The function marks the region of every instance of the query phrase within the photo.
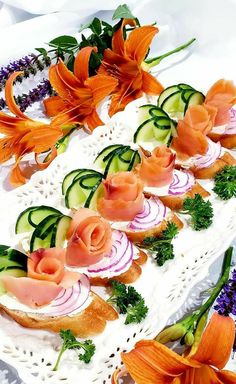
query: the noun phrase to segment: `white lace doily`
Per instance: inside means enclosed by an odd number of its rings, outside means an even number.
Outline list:
[[[96,352],[91,363],[86,365],[78,360],[74,351],[70,351],[65,354],[58,372],[52,371],[60,344],[58,335],[45,331],[29,330],[23,328],[5,316],[0,317],[1,328],[0,333],[1,344],[0,349],[0,358],[14,366],[23,380],[27,383],[41,383],[54,384],[65,383],[108,384],[115,368],[120,365],[120,352],[131,349],[135,342],[142,338],[152,338],[165,326],[169,318],[182,306],[193,286],[200,282],[207,277],[210,265],[220,256],[231,243],[234,237],[236,227],[235,216],[236,207],[235,200],[221,201],[212,194],[211,198],[214,209],[214,223],[208,230],[198,232],[194,231],[188,226],[181,230],[174,242],[176,259],[167,262],[163,267],[158,267],[150,258],[143,268],[143,272],[140,278],[135,284],[136,289],[142,293],[149,308],[149,312],[146,318],[141,324],[123,325],[124,320],[123,316],[113,322],[109,322],[104,332],[95,338]],[[94,159],[101,149],[111,144],[120,143],[131,143],[134,131],[138,105],[145,104],[147,100],[141,99],[130,104],[124,112],[119,113],[105,126],[97,128],[93,135],[81,140],[78,135],[74,137],[69,151],[61,155],[44,171],[36,173],[26,185],[11,192],[1,198],[0,204],[1,236],[1,243],[15,245],[14,226],[18,214],[28,206],[44,204],[58,208],[63,212],[67,212],[61,192],[61,184],[64,177],[71,170],[82,167],[91,167]],[[210,182],[204,182],[204,187],[209,190],[213,187]],[[104,290],[100,289],[102,295]]]

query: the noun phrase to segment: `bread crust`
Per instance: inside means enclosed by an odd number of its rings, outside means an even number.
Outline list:
[[[189,169],[193,172],[193,173],[196,178],[201,179],[209,179],[213,178],[216,174],[218,172],[223,169],[226,165],[236,165],[236,161],[234,157],[228,152],[225,152],[220,158],[215,161],[215,162],[211,167],[198,169],[194,167]]]
[[[43,329],[58,332],[62,329],[70,329],[77,337],[86,338],[102,333],[106,325],[107,321],[112,321],[118,319],[118,313],[113,307],[92,291],[92,300],[88,307],[81,312],[77,314],[70,316],[50,317],[33,313],[28,313],[21,311],[8,309],[8,308],[0,304],[0,310],[4,312],[21,325],[26,328]]]
[[[216,142],[220,141],[221,145],[226,148],[231,149],[235,148],[236,146],[236,134],[227,135],[225,134],[221,134],[211,133],[207,135],[209,136],[209,137],[212,141]]]
[[[196,194],[200,194],[203,197],[207,197],[211,194],[203,188],[197,181],[192,188],[184,194],[182,195],[175,196],[171,195],[163,196],[158,196],[158,198],[162,201],[164,205],[170,208],[171,210],[176,211],[182,209],[184,200],[188,197],[193,198]],[[146,197],[150,197],[153,195],[146,193],[145,194]]]
[[[99,286],[108,286],[110,285],[112,280],[115,280],[125,284],[130,284],[135,282],[140,276],[142,272],[142,270],[141,265],[145,264],[147,260],[148,256],[147,255],[144,251],[140,250],[139,253],[139,258],[134,260],[133,260],[132,264],[128,270],[118,276],[116,276],[109,278],[103,278],[97,277],[91,278],[89,279],[92,285]]]
[[[146,237],[150,237],[155,236],[153,237],[158,237],[164,229],[166,229],[168,222],[172,222],[176,224],[179,229],[179,230],[183,228],[183,223],[178,217],[178,216],[173,213],[169,216],[169,218],[164,220],[157,226],[144,231],[136,231],[124,230],[124,231],[129,239],[131,241],[138,244],[142,243],[142,242]]]

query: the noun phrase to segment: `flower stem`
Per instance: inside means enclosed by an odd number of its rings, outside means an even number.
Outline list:
[[[66,349],[65,347],[64,349],[63,345],[58,355],[55,365],[53,369],[53,371],[57,371],[58,369],[61,358]]]
[[[165,58],[186,48],[191,45],[195,40],[196,42],[196,38],[192,38],[191,40],[184,44],[164,54],[154,58],[152,58],[145,60],[145,65],[144,63],[145,68],[148,67],[148,69],[149,69],[157,65]]]

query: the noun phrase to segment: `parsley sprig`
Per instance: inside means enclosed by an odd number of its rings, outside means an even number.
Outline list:
[[[227,200],[233,197],[236,197],[236,166],[232,166],[228,165],[230,166],[226,166],[220,171],[215,175],[214,180],[215,185],[213,189],[213,190],[221,199],[226,200]]]
[[[60,336],[63,341],[63,343],[60,351],[55,365],[53,369],[55,371],[57,370],[62,356],[65,351],[69,349],[79,350],[83,349],[84,351],[83,353],[79,353],[78,358],[79,356],[79,360],[84,361],[87,365],[91,360],[91,359],[95,352],[96,347],[95,346],[92,341],[93,340],[87,340],[83,342],[78,341],[73,334],[71,330],[60,330]]]
[[[161,266],[168,260],[174,258],[174,248],[172,242],[173,239],[175,238],[179,231],[177,226],[174,222],[169,222],[167,225],[166,229],[162,231],[162,233],[158,236],[146,237],[140,246],[141,247],[150,250],[150,251],[155,253],[155,259],[158,265]]]
[[[130,286],[127,287],[126,285],[117,281],[113,280],[111,283],[111,287],[112,293],[110,297],[107,301],[109,303],[116,306],[116,307],[121,314],[127,314],[125,324],[136,323],[140,323],[146,316],[149,308],[145,304],[145,302],[141,295],[136,291],[134,287]]]
[[[194,229],[197,231],[201,230],[206,229],[212,224],[214,213],[213,215],[213,210],[212,205],[210,201],[205,201],[200,194],[196,194],[194,198],[186,198],[184,201],[183,206],[183,210],[180,212],[183,214],[187,214],[191,216],[191,223]]]

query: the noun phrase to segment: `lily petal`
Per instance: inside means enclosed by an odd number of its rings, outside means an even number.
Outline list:
[[[163,345],[153,340],[148,340],[146,341],[141,341],[137,343],[132,351],[128,353],[122,353],[122,359],[128,371],[136,382],[138,384],[151,384],[166,383],[164,384],[172,383],[175,377],[183,373],[192,367],[197,368],[202,365],[194,361],[189,361],[183,357],[180,356]]]
[[[146,26],[143,26],[136,29],[132,31],[125,42],[125,44],[126,54],[133,59],[140,65],[145,58],[148,51],[150,45],[154,37],[157,33],[158,32],[158,28],[150,25]]]
[[[90,78],[86,81],[86,83],[92,91],[93,99],[95,107],[96,106],[100,104],[104,98],[108,96],[116,87],[118,83],[117,79],[114,78],[110,76],[98,75],[97,75]]]
[[[75,91],[75,89],[73,85],[69,82],[67,76],[64,77],[64,66],[66,69],[66,66],[61,61],[61,66],[59,61],[59,63],[50,67],[49,72],[49,79],[51,84],[56,91],[63,100],[69,101],[73,101],[73,95]],[[75,76],[74,79],[76,79]]]
[[[62,112],[67,106],[67,105],[60,96],[53,96],[44,100],[44,102],[45,112],[47,116],[52,117]]]
[[[55,146],[53,146],[51,150],[50,157],[48,161],[44,162],[40,162],[38,156],[40,154],[36,153],[35,154],[35,161],[41,170],[46,169],[55,158],[56,158],[57,154],[57,150]]]
[[[123,55],[125,54],[125,48],[124,33],[124,29],[125,25],[135,26],[136,25],[136,21],[133,19],[123,19],[123,20],[120,27],[114,34],[112,40],[112,50],[116,53],[122,56]]]
[[[13,84],[16,78],[24,73],[25,72],[19,71],[11,74],[5,85],[5,95],[6,103],[10,111],[17,116],[23,118],[21,119],[32,120],[24,114],[17,105],[14,98],[13,93]]]
[[[75,59],[74,66],[74,73],[75,75],[82,84],[88,79],[89,75],[89,60],[91,55],[93,51],[96,52],[97,52],[97,47],[95,47],[87,46],[89,47],[85,47],[80,50]]]
[[[218,378],[222,384],[235,384],[236,382],[236,373],[235,373],[226,370],[215,372]]]
[[[9,180],[12,185],[16,187],[23,185],[27,180],[22,171],[20,167],[19,163],[21,159],[21,157],[19,157],[16,161],[16,162],[10,173],[10,175]]]
[[[90,115],[86,116],[85,120],[84,121],[85,126],[87,125],[90,131],[93,131],[96,127],[101,126],[104,124],[102,120],[100,118],[95,109]]]
[[[216,313],[214,313],[203,334],[197,351],[191,358],[200,362],[208,365],[212,365],[220,369],[224,367],[229,359],[233,345],[235,336],[235,325],[233,319],[229,317],[222,316]]]
[[[149,73],[145,71],[142,71],[143,86],[142,87],[143,92],[147,94],[154,95],[160,94],[164,89],[164,88],[160,82],[153,76]]]

